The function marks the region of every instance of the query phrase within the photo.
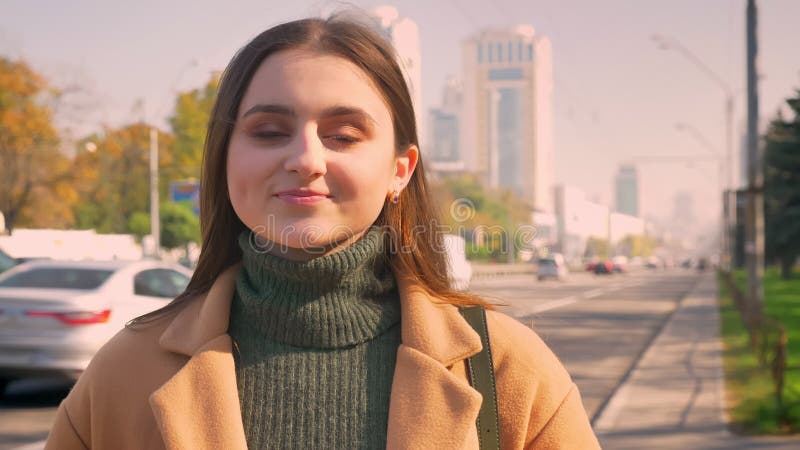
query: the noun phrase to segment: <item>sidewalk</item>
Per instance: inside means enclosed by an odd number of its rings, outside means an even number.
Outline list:
[[[687,296],[682,300],[674,314],[634,368],[629,377],[617,391],[595,424],[595,430],[603,448],[608,450],[641,449],[800,449],[800,437],[761,438],[739,437],[727,431],[724,418],[724,383],[719,335],[719,317],[717,305],[717,285],[715,273],[707,273]]]

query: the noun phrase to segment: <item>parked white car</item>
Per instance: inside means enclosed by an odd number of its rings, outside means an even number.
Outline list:
[[[0,396],[10,381],[21,377],[54,376],[77,379],[98,349],[131,319],[164,306],[186,288],[192,273],[182,266],[156,261],[46,261],[28,262],[15,267],[0,276]]]

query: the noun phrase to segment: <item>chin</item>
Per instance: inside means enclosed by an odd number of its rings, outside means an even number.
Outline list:
[[[297,249],[309,250],[326,248],[338,242],[343,242],[360,234],[360,228],[348,226],[341,223],[335,223],[327,221],[309,220],[275,222],[273,226],[254,228],[257,234],[279,246]]]

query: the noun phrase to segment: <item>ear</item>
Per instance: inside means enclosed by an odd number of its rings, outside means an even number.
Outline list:
[[[395,158],[395,174],[393,180],[392,190],[401,191],[407,186],[418,162],[419,154],[419,148],[415,145],[411,145],[405,152]]]

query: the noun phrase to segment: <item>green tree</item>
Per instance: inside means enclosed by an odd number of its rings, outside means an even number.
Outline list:
[[[627,235],[618,245],[618,250],[623,254],[630,257],[648,257],[652,255],[657,245],[657,243],[655,239],[651,237],[639,235]]]
[[[609,258],[609,244],[607,240],[602,238],[594,237],[590,237],[587,242],[585,251],[584,256],[589,258],[594,257],[598,257],[604,259]]]
[[[174,158],[171,172],[173,179],[184,178],[199,178],[206,133],[212,107],[218,91],[219,77],[215,75],[208,81],[204,87],[180,93],[176,99],[175,112],[169,121],[175,137],[174,148]]]
[[[795,97],[786,99],[794,117],[786,121],[780,113],[771,123],[765,137],[764,174],[765,185],[764,198],[766,230],[766,250],[768,259],[780,259],[782,276],[785,280],[791,277],[793,265],[800,253],[800,90],[798,90]]]
[[[58,95],[57,91],[49,87],[47,81],[22,61],[12,61],[0,56],[0,165],[2,172],[0,179],[0,209],[5,217],[6,227],[10,233],[19,224],[46,226],[55,223],[61,226],[68,226],[71,217],[63,217],[64,206],[76,198],[69,188],[69,164],[67,158],[58,151],[59,139],[52,120],[52,112],[46,105],[46,100]],[[47,209],[52,201],[54,207]]]
[[[159,209],[160,221],[160,246],[169,249],[185,247],[191,242],[199,242],[201,237],[199,219],[192,211],[192,206],[190,202],[166,202],[161,204]],[[137,211],[130,218],[128,225],[129,232],[135,235],[140,243],[143,237],[151,233],[150,213]]]
[[[467,254],[470,259],[500,261],[513,261],[519,242],[512,242],[519,226],[530,223],[531,210],[523,200],[511,191],[487,189],[475,175],[459,175],[444,178],[433,184],[433,191],[440,208],[443,221],[454,233],[463,233],[468,240]]]
[[[161,231],[160,240],[163,247],[169,249],[173,249],[184,246],[191,242],[199,242],[200,238],[200,228],[199,219],[192,211],[190,203],[186,202],[174,203],[176,202],[168,202],[160,206]]]
[[[128,231],[135,236],[138,242],[141,242],[143,237],[149,234],[151,226],[150,221],[150,214],[138,211],[131,215],[128,224]]]

